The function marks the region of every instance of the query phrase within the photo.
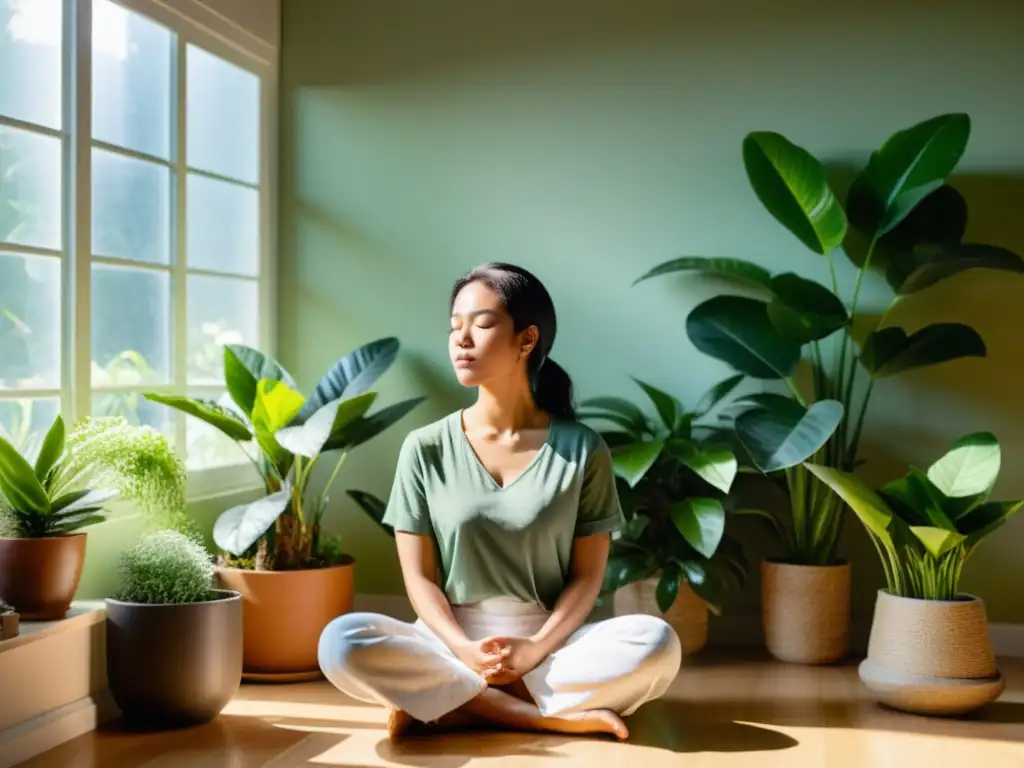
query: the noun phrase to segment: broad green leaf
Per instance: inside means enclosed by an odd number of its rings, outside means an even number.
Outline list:
[[[52,506],[52,515],[57,516],[80,513],[85,510],[97,509],[117,495],[117,491],[106,489],[84,489],[66,494],[53,501]]]
[[[842,301],[831,291],[815,281],[804,278],[792,273],[785,273],[774,278],[772,284],[774,295],[768,306],[767,312],[772,323],[784,336],[804,343],[825,338],[846,325],[849,319],[847,311]]]
[[[795,401],[787,400],[787,405],[768,408],[756,408],[740,414],[736,419],[735,426],[738,439],[759,469],[767,473],[796,466],[814,455],[831,437],[842,419],[843,407],[840,402],[833,400],[823,400],[815,403],[806,409]]]
[[[706,561],[689,560],[676,563],[680,566],[686,580],[693,591],[708,604],[710,610],[717,615],[720,614],[721,608],[722,589],[720,581],[710,569]]]
[[[658,606],[662,613],[666,613],[671,608],[675,601],[678,594],[680,583],[680,573],[675,567],[668,567],[662,572],[657,585],[655,595]]]
[[[743,160],[748,177],[755,194],[771,215],[814,252],[822,255],[827,254],[843,242],[847,226],[846,216],[828,182],[824,167],[816,158],[778,133],[763,131],[748,134],[743,143]]]
[[[299,412],[305,400],[301,394],[282,382],[274,380],[265,380],[258,381],[256,399],[252,414],[253,424],[272,434],[289,425]]]
[[[645,423],[641,424],[622,415],[611,411],[604,411],[598,410],[586,409],[578,411],[577,417],[581,420],[591,420],[604,421],[622,428],[629,434],[631,440],[635,440],[639,438],[648,431]]]
[[[872,154],[866,167],[851,185],[847,201],[851,222],[860,229],[880,236],[892,230],[925,198],[943,186],[962,156],[970,136],[970,118],[965,114],[943,114],[894,133],[881,147]]]
[[[632,551],[628,553],[613,552],[609,557],[603,580],[601,592],[605,594],[613,593],[617,590],[630,584],[650,577],[654,572],[649,556],[643,551]]]
[[[928,478],[941,493],[950,498],[967,497],[989,493],[995,485],[1001,466],[1001,451],[997,438],[989,432],[978,432],[960,438],[945,455],[929,467],[927,474]]]
[[[7,499],[16,511],[36,515],[44,515],[50,513],[50,505],[48,495],[37,477],[33,468],[6,439],[0,437],[0,491]]]
[[[957,323],[936,323],[927,326],[908,336],[902,328],[888,327],[873,331],[865,340],[860,359],[867,371],[876,379],[883,378],[917,368],[930,366],[966,357],[986,357],[986,346],[979,334],[969,326]]]
[[[64,452],[66,432],[63,418],[58,414],[48,431],[35,464],[35,474],[38,480],[46,487],[47,477]]]
[[[84,514],[60,520],[51,529],[51,533],[56,534],[67,534],[105,521],[106,517],[102,514]]]
[[[1001,526],[1024,506],[1024,501],[997,501],[983,504],[974,509],[957,521],[959,531],[967,537],[967,546],[971,548],[992,532]]]
[[[635,487],[658,458],[664,446],[664,440],[653,440],[652,441],[638,442],[618,447],[612,450],[613,465],[616,475],[626,481],[630,487]]]
[[[215,522],[213,530],[213,538],[218,547],[236,556],[240,556],[254,544],[276,521],[288,506],[291,500],[292,490],[290,483],[286,482],[282,490],[269,495],[254,502],[238,505],[222,513]]]
[[[389,406],[368,416],[361,417],[334,433],[322,449],[323,452],[337,450],[351,450],[367,442],[403,418],[417,406],[424,401],[425,397],[416,397]]]
[[[629,424],[631,428],[637,428],[641,430],[646,429],[646,418],[644,412],[637,406],[624,398],[609,396],[599,396],[584,400],[580,404],[580,409],[595,409],[594,418],[608,418],[595,411],[603,411],[620,416],[624,419],[621,425]]]
[[[966,537],[955,531],[934,527],[911,526],[910,529],[914,536],[920,541],[931,556],[937,559],[964,541]]]
[[[667,430],[671,431],[675,429],[678,419],[684,410],[678,399],[634,377],[634,382],[643,389],[654,405]]]
[[[224,348],[224,366],[225,384],[229,395],[247,417],[251,418],[257,395],[257,383],[262,380],[281,381],[293,389],[298,388],[294,378],[273,358],[249,346],[237,344],[227,344]]]
[[[738,462],[732,450],[726,446],[698,446],[689,440],[670,440],[668,446],[670,453],[708,483],[725,493],[729,492],[738,470]]]
[[[347,493],[360,508],[389,535],[394,537],[394,533],[393,529],[384,523],[383,519],[387,509],[386,502],[367,492],[356,490],[348,490]]]
[[[681,257],[658,265],[634,281],[634,286],[644,281],[664,275],[682,272],[692,272],[716,275],[736,280],[742,284],[771,289],[771,275],[765,268],[745,260],[733,258],[707,257]]]
[[[302,423],[329,402],[340,398],[349,399],[366,393],[390,367],[397,357],[400,346],[399,339],[392,337],[387,337],[366,344],[342,357],[328,369],[303,407],[298,419]]]
[[[698,350],[733,367],[739,372],[758,379],[776,379],[791,376],[795,370],[801,354],[801,344],[781,335],[773,326],[768,316],[767,304],[758,300],[735,296],[719,296],[700,303],[687,317],[686,328],[688,336]]]
[[[907,474],[890,482],[883,487],[880,492],[884,497],[892,499],[894,503],[890,504],[894,512],[909,526],[928,524],[941,529],[952,531],[957,529],[944,508],[944,497],[923,472],[912,466]],[[899,505],[905,505],[909,510],[909,514],[905,514]]]
[[[340,398],[329,403],[321,408],[302,424],[286,427],[276,432],[274,437],[281,446],[293,454],[313,458],[318,455],[331,436],[361,417],[367,412],[377,396],[376,392],[368,392],[348,399]]]
[[[725,523],[725,512],[719,500],[708,498],[688,498],[672,505],[669,510],[670,516],[677,529],[691,546],[707,558],[711,558],[715,553],[724,533]]]
[[[914,246],[909,256],[914,266],[909,270],[906,264],[896,264],[890,268],[887,278],[892,282],[898,279],[907,270],[906,276],[893,287],[902,295],[911,294],[925,289],[962,272],[974,269],[984,269],[1020,273],[1024,273],[1024,259],[1012,251],[993,245],[968,243],[929,243]]]
[[[214,402],[175,395],[165,395],[145,392],[144,397],[153,402],[168,406],[200,419],[216,428],[233,440],[244,442],[251,440],[253,436],[247,427],[236,414]]]
[[[733,392],[740,383],[746,378],[744,374],[736,374],[714,385],[708,392],[703,395],[699,401],[695,412],[700,415],[704,415],[712,409]]]
[[[806,468],[833,490],[855,513],[868,530],[891,547],[892,543],[889,527],[893,517],[892,511],[880,497],[856,475],[816,464],[806,463]]]
[[[883,272],[891,288],[897,293],[906,279],[919,265],[921,253],[914,250],[922,246],[928,247],[940,244],[956,245],[962,242],[966,230],[967,218],[967,205],[962,195],[952,186],[945,184],[924,198],[898,226],[876,241],[872,259],[872,267]],[[851,258],[858,266],[862,266],[870,238],[864,240],[863,253],[852,254]],[[856,242],[860,230],[852,230],[855,237],[848,236],[845,246]]]

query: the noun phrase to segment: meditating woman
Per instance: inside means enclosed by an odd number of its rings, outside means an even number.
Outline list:
[[[682,650],[677,636],[664,619],[636,614],[585,625],[599,594],[613,533],[623,522],[609,450],[598,434],[575,419],[570,378],[549,356],[556,335],[556,315],[548,292],[533,274],[512,265],[488,263],[458,281],[451,294],[449,354],[460,384],[479,389],[475,405],[412,432],[404,442],[384,521],[393,528],[405,586],[419,620],[411,624],[378,614],[352,613],[338,617],[325,628],[319,644],[319,661],[326,678],[349,697],[390,707],[389,734],[395,739],[413,723],[458,725],[483,723],[505,728],[629,736],[622,717],[665,692],[678,673]]]

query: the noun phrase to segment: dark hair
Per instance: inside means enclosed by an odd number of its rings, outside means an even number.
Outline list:
[[[481,282],[498,296],[513,322],[514,329],[517,333],[531,326],[537,326],[539,338],[526,364],[534,398],[538,407],[556,417],[575,420],[576,414],[573,402],[573,383],[567,372],[549,357],[557,333],[557,323],[554,305],[549,293],[538,278],[523,268],[505,263],[493,262],[477,267],[456,282],[451,292],[450,309],[461,289],[472,283]]]

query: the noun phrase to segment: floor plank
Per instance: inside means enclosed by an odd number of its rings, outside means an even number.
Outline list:
[[[78,738],[24,764],[25,768],[254,768],[406,766],[444,768],[627,765],[636,768],[679,766],[698,768],[821,768],[900,768],[962,766],[971,760],[990,768],[1024,767],[1024,658],[1000,663],[1009,685],[1001,700],[968,719],[926,718],[892,712],[874,704],[856,676],[855,664],[818,668],[781,664],[760,658],[710,655],[688,660],[668,696],[641,709],[628,723],[632,732],[629,742],[537,734],[467,733],[412,739],[393,745],[384,737],[384,711],[345,698],[324,682],[283,685],[245,685],[217,720],[202,727],[152,734],[130,733],[116,724]]]

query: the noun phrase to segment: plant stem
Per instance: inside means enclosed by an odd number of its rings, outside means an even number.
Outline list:
[[[347,456],[347,452],[342,452],[327,482],[324,486],[322,490],[318,506],[318,511],[317,520],[319,523],[319,518],[322,514],[326,506],[329,491],[339,472]]]
[[[807,408],[807,403],[796,387],[794,381],[789,377],[784,377],[783,380],[798,403]]]
[[[867,387],[854,430],[853,435],[849,443],[846,447],[846,463],[851,466],[838,467],[841,469],[850,469],[856,458],[859,447],[859,443],[868,405],[870,401],[875,381],[874,378],[870,378]]]

